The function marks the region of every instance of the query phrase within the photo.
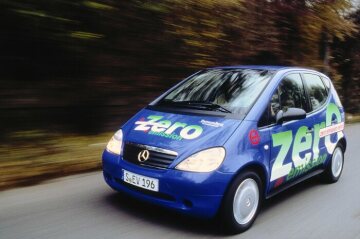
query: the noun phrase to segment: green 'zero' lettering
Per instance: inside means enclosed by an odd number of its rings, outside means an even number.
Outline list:
[[[320,130],[342,122],[341,112],[335,103],[330,103],[327,108],[326,115],[326,121],[314,125],[314,133],[312,134],[308,131],[308,127],[302,126],[298,129],[295,135],[294,142],[293,137],[291,130],[274,134],[272,135],[273,147],[280,146],[280,149],[272,167],[270,182],[287,175],[287,181],[306,172],[322,163],[326,160],[326,154],[320,156],[319,142],[320,144]],[[332,143],[332,133],[325,135],[325,146],[329,154],[331,155],[338,141],[343,135],[343,131],[338,131],[336,134],[336,140],[333,139]],[[292,161],[286,164],[284,164],[285,159],[292,144],[293,144],[292,154],[291,157]],[[302,158],[299,153],[312,149],[312,152],[306,152]],[[292,167],[294,163],[294,169]]]
[[[298,130],[295,136],[293,150],[292,155],[292,159],[294,163],[295,167],[299,167],[301,165],[305,166],[310,160],[311,158],[311,152],[305,154],[304,158],[300,158],[300,153],[311,148],[312,142],[312,135],[309,133],[307,133],[309,127],[303,126],[298,129]],[[304,141],[302,140],[305,139]]]
[[[326,113],[326,127],[331,126],[332,124],[333,115],[335,115],[337,124],[338,123],[340,123],[342,119],[341,118],[341,114],[338,107],[334,103],[330,103],[328,107]],[[332,154],[335,148],[337,142],[331,142],[331,135],[327,135],[325,138],[325,145],[327,150],[329,154]],[[337,133],[337,140],[339,140],[342,136],[343,138],[343,133],[340,131],[338,132]]]
[[[314,126],[314,135],[313,152],[313,159],[317,159],[319,156],[320,151],[319,146],[320,139],[319,132],[320,134],[320,129],[325,128],[325,122],[320,122],[322,123],[316,124]]]
[[[272,181],[276,179],[284,176],[288,174],[290,171],[292,167],[292,162],[285,164],[283,164],[287,154],[291,146],[292,140],[292,131],[290,130],[288,131],[282,132],[275,134],[272,135],[273,147],[281,146],[280,150],[276,158],[272,168],[270,181]]]
[[[180,136],[187,139],[192,139],[196,138],[201,134],[203,130],[202,127],[201,127],[197,125],[190,125],[186,127],[181,131],[180,132]]]
[[[164,131],[171,126],[171,121],[167,120],[161,120],[163,121],[159,121],[157,125],[152,126],[151,131],[158,132],[162,132]]]

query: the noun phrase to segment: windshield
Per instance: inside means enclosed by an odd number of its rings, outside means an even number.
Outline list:
[[[273,75],[274,71],[250,69],[233,69],[229,70],[219,69],[207,70],[195,75],[166,95],[158,104],[169,104],[173,106],[199,108],[207,110],[215,110],[227,113],[243,114],[247,114],[253,104],[267,84]]]

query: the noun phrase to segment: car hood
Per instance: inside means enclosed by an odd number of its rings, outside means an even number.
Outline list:
[[[156,111],[147,109],[143,109],[127,122],[123,127],[124,137],[124,141],[138,144],[142,144],[157,147],[178,152],[178,159],[188,156],[200,150],[217,146],[222,146],[232,134],[241,122],[241,120],[235,119],[230,119],[222,117],[191,115],[187,114],[171,113]]]

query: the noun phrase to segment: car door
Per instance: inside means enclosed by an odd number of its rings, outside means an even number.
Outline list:
[[[271,138],[271,155],[269,164],[270,172],[270,183],[269,192],[275,191],[284,187],[298,178],[306,174],[306,166],[310,161],[312,157],[312,143],[313,119],[307,115],[305,119],[288,121],[280,124],[275,122],[276,115],[281,110],[286,112],[288,108],[299,108],[305,110],[305,112],[309,112],[309,104],[306,95],[303,81],[299,73],[290,73],[283,77],[273,95],[270,106],[270,115],[273,123],[270,128]]]

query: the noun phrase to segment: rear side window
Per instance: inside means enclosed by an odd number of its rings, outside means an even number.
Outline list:
[[[312,110],[316,110],[320,108],[326,101],[328,96],[328,91],[325,86],[322,80],[319,76],[312,74],[303,74],[304,78],[308,92],[312,109]]]

